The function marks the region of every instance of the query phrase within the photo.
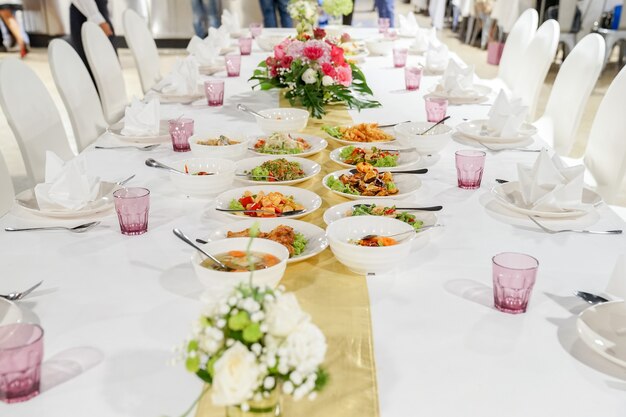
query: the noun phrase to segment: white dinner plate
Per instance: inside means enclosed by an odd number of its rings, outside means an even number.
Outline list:
[[[204,93],[197,92],[199,93],[193,94],[179,95],[175,94],[163,93],[158,93],[159,99],[162,104],[173,104],[177,103],[182,104],[190,104],[198,100],[202,99],[206,97]]]
[[[351,165],[344,162],[340,155],[343,150],[349,146],[364,148],[376,147],[382,150],[387,150],[398,149],[398,146],[381,145],[370,143],[358,145],[349,145],[335,149],[330,154],[330,159],[342,166],[348,168],[353,168],[357,165]],[[400,152],[397,161],[397,165],[392,167],[381,167],[380,169],[392,168],[395,169],[404,169],[420,161],[420,155],[416,151],[411,152]]]
[[[439,84],[433,88],[433,90],[427,95],[431,97],[445,98],[449,100],[450,104],[469,104],[484,101],[491,92],[491,88],[487,86],[475,84],[472,90],[466,92],[462,95],[456,94],[453,92],[449,92],[442,90]]]
[[[381,197],[371,196],[363,196],[350,194],[332,190],[327,184],[327,180],[332,176],[338,179],[343,174],[349,174],[349,170],[340,170],[326,175],[323,180],[323,186],[330,191],[338,195],[354,200],[370,199],[377,200],[402,199],[416,192],[422,185],[421,181],[418,177],[418,175],[408,174],[393,174],[395,184],[398,189],[398,193],[393,195]]]
[[[362,145],[366,144],[379,145],[394,143],[395,147],[396,138],[393,131],[393,128],[382,128],[383,131],[394,137],[390,140],[386,141],[369,142],[365,142],[351,141],[337,138],[327,134],[331,138],[335,141],[344,145]]]
[[[602,198],[595,192],[587,188],[583,188],[582,199],[582,203],[588,206],[588,210],[582,209],[575,209],[560,211],[542,211],[530,209],[524,206],[523,200],[519,186],[519,182],[514,181],[503,184],[496,185],[492,190],[494,196],[496,201],[510,210],[529,216],[548,218],[564,218],[579,217],[584,215],[591,211],[594,207],[602,202]]]
[[[23,314],[20,308],[13,302],[3,298],[0,298],[0,326],[2,326],[22,322]]]
[[[265,220],[259,224],[260,231],[268,233],[275,228],[281,225],[292,227],[295,232],[303,234],[307,241],[306,247],[301,254],[288,259],[287,263],[295,263],[312,257],[322,252],[328,245],[325,231],[319,227],[307,222],[296,220],[275,218]],[[244,230],[259,222],[255,219],[249,219],[226,224],[211,231],[207,239],[209,241],[225,239],[229,231],[234,232],[239,232]]]
[[[393,207],[405,207],[412,206],[417,207],[422,204],[390,199],[382,201],[370,198],[357,201],[350,201],[335,205],[329,208],[324,212],[323,217],[324,222],[328,225],[335,221],[346,217],[350,217],[355,205],[362,204],[375,204],[376,206]],[[436,213],[424,211],[410,211],[410,213],[423,222],[425,226],[437,224],[437,218]],[[397,210],[402,212],[407,210]]]
[[[261,135],[255,136],[250,139],[248,148],[255,154],[265,156],[271,155],[280,156],[289,156],[306,157],[311,156],[318,153],[323,150],[328,146],[328,142],[324,139],[316,136],[311,135],[307,135],[296,133],[292,133],[290,134],[297,138],[302,138],[306,141],[311,145],[310,149],[304,152],[296,154],[289,154],[285,155],[277,154],[272,154],[264,153],[253,150],[255,144],[259,139],[266,138],[268,135]]]
[[[595,305],[588,308],[579,315],[577,322],[577,326],[578,332],[582,340],[593,350],[605,358],[623,367],[626,367],[626,301],[615,301]]]
[[[216,199],[216,208],[229,209],[230,202],[234,199],[237,200],[243,196],[244,192],[249,191],[255,194],[262,191],[267,194],[271,192],[279,192],[286,196],[293,196],[296,203],[304,206],[305,212],[291,216],[281,217],[282,218],[296,219],[310,214],[321,207],[322,201],[321,197],[312,191],[300,188],[288,186],[278,186],[262,185],[260,186],[250,186],[242,187],[227,191],[219,195]],[[242,213],[235,213],[223,212],[217,211],[231,218],[241,219],[252,218],[263,221],[272,218],[264,217],[252,217]]]
[[[258,184],[291,185],[303,182],[317,175],[321,170],[321,166],[316,162],[303,158],[287,156],[263,156],[244,159],[238,162],[237,161],[236,180],[249,184]],[[248,177],[239,176],[239,175],[249,171],[267,161],[275,160],[283,158],[290,162],[297,162],[303,170],[305,174],[305,176],[299,179],[284,181],[253,180]]]
[[[168,141],[170,140],[168,120],[160,120],[159,135],[139,136],[133,136],[123,135],[121,132],[123,128],[123,122],[117,123],[107,128],[107,132],[113,136],[123,141],[126,141],[138,143],[150,143]]]
[[[61,207],[54,209],[40,209],[33,189],[26,190],[18,194],[15,199],[17,205],[29,212],[39,216],[55,218],[77,218],[89,216],[98,213],[106,211],[112,208],[114,204],[114,200],[112,194],[118,186],[116,183],[102,182],[100,186],[99,192],[95,200],[87,204],[84,208],[77,210],[72,210]]]
[[[537,128],[531,124],[527,123],[524,123],[516,135],[503,137],[501,136],[494,135],[493,131],[485,130],[481,129],[488,124],[488,120],[483,119],[481,120],[475,120],[462,123],[456,126],[457,131],[470,138],[482,142],[518,142],[527,139],[537,133]]]
[[[501,143],[503,142],[488,142],[476,140],[466,136],[459,132],[455,132],[452,137],[456,142],[467,145],[484,149],[497,151],[517,148],[519,149],[528,147],[534,143],[534,139],[531,137],[527,137],[522,139],[518,141]],[[487,146],[483,145],[487,143]]]

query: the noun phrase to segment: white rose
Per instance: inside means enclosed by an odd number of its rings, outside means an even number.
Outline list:
[[[286,361],[287,365],[303,374],[308,374],[315,371],[324,360],[327,347],[325,337],[318,327],[310,322],[306,322],[297,327],[286,339],[281,347],[286,349],[286,355],[281,359]]]
[[[325,86],[330,86],[334,84],[334,82],[333,78],[327,75],[325,75],[322,79],[322,85]]]
[[[215,363],[211,397],[214,405],[221,406],[228,406],[241,404],[252,397],[253,393],[258,387],[260,372],[255,355],[251,352],[240,342],[236,342],[227,350],[223,354]]]
[[[316,82],[317,80],[317,71],[311,68],[309,68],[304,72],[302,76],[302,80],[307,84],[312,84]]]
[[[268,331],[271,335],[279,337],[285,337],[295,329],[300,323],[308,321],[309,317],[306,313],[302,311],[298,303],[297,299],[293,293],[287,293],[278,298],[274,302],[266,304],[266,313],[265,322],[268,327]]]

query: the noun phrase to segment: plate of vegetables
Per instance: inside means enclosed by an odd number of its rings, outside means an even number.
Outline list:
[[[295,219],[309,214],[320,208],[323,199],[315,193],[305,189],[288,186],[251,186],[232,189],[221,194],[216,199],[215,209],[221,210],[242,210],[239,212],[219,211],[227,216],[240,219],[252,217],[260,219],[275,218],[277,217]],[[288,213],[296,212],[292,215]]]
[[[309,135],[303,135],[295,133],[276,132],[269,135],[254,136],[249,142],[248,146],[251,151],[259,155],[287,155],[304,157],[313,155],[323,150],[328,146],[328,142],[320,137]]]
[[[342,166],[352,168],[362,162],[366,162],[377,168],[395,168],[402,169],[410,166],[416,163],[420,160],[420,155],[413,149],[401,149],[397,147],[385,145],[376,145],[364,144],[362,145],[350,145],[335,149],[330,154],[330,159]]]
[[[421,186],[421,181],[416,175],[408,174],[393,174],[390,172],[381,171],[369,164],[365,163],[361,163],[356,166],[357,172],[353,174],[348,170],[336,171],[325,176],[323,180],[323,186],[329,190],[339,195],[352,199],[375,198],[379,199],[392,198],[404,198],[418,190]]]
[[[379,127],[378,123],[363,123],[355,125],[343,127],[339,126],[322,126],[321,129],[336,141],[347,145],[369,143],[387,143],[395,141],[395,137],[394,135]]]
[[[259,229],[260,233],[258,237],[275,241],[285,246],[289,252],[290,256],[287,262],[292,263],[301,261],[307,259],[316,255],[323,251],[328,245],[325,231],[319,227],[307,222],[289,219],[268,219],[259,223]],[[249,237],[249,230],[252,225],[259,222],[253,218],[249,220],[243,220],[223,225],[211,231],[207,239],[209,241],[220,240],[228,238],[245,237]]]
[[[317,163],[304,158],[294,157],[277,157],[265,156],[259,157],[247,158],[237,163],[237,169],[236,178],[240,181],[251,184],[279,184],[287,185],[299,183],[308,180],[321,172],[321,166]]]

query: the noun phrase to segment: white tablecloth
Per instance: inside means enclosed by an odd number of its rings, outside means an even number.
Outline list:
[[[434,230],[428,247],[415,252],[395,273],[368,278],[382,417],[434,416],[464,416],[491,417],[514,416],[623,417],[626,409],[626,371],[598,357],[579,340],[576,331],[576,315],[585,305],[571,295],[574,290],[603,291],[619,254],[626,248],[626,236],[551,235],[502,222],[482,207],[496,178],[516,179],[516,163],[531,163],[537,155],[517,152],[488,153],[482,187],[474,192],[457,188],[453,153],[467,146],[452,142],[434,161],[423,181],[423,189],[409,200],[445,206],[439,217],[445,228]],[[190,325],[200,312],[199,294],[202,289],[189,262],[192,250],[174,237],[171,229],[178,227],[193,237],[202,237],[225,220],[210,210],[211,201],[180,196],[170,183],[166,173],[144,166],[147,156],[167,163],[189,156],[173,153],[167,144],[154,152],[85,150],[90,172],[115,181],[137,173],[130,185],[147,187],[152,191],[149,233],[135,237],[121,236],[113,211],[103,218],[103,225],[85,234],[57,233],[0,233],[0,294],[24,288],[44,278],[42,289],[21,303],[27,319],[40,322],[45,330],[44,392],[26,403],[0,406],[0,417],[152,417],[180,415],[201,391],[201,382],[179,365],[169,366],[173,348],[189,334]],[[163,117],[194,117],[197,132],[221,126],[252,134],[260,132],[252,119],[234,108],[239,102],[258,109],[277,105],[277,92],[252,92],[245,81],[262,54],[243,57],[242,77],[226,79],[225,107],[163,105]],[[362,67],[383,108],[351,113],[356,121],[388,122],[425,119],[423,95],[436,83],[437,77],[425,77],[420,92],[404,93],[403,69],[393,69],[391,56],[369,59]],[[497,312],[491,305],[491,256],[504,251],[519,251],[534,255],[540,262],[538,278],[527,314],[517,316]],[[450,106],[451,124],[487,116],[488,106]],[[17,210],[0,219],[0,227],[59,223],[26,216]],[[605,205],[593,227],[610,229],[626,227]],[[83,373],[86,364],[97,362],[101,354],[101,363]],[[97,143],[112,144],[115,140],[105,135]]]

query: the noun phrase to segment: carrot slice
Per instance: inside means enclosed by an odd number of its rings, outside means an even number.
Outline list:
[[[241,251],[233,250],[228,252],[230,256],[237,257],[245,257],[245,252]]]

